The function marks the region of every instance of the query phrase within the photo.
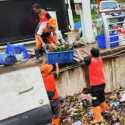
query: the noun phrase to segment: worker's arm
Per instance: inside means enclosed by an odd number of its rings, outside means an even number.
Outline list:
[[[55,78],[57,78],[58,79],[60,75],[60,73],[59,64],[57,62],[54,66],[53,64],[54,70],[53,68]]]
[[[79,59],[81,63],[85,63],[83,64],[89,66],[91,63],[91,58],[88,53],[86,54],[89,56],[87,56],[83,58],[80,53],[79,50],[76,50],[77,55],[76,55],[78,59]]]
[[[81,61],[79,62],[83,61],[83,57],[81,55],[79,50],[75,50],[75,57],[76,57]]]
[[[47,25],[46,23],[39,23],[37,32],[36,33],[37,40],[41,42],[44,47],[45,44],[41,36],[43,33]]]
[[[59,74],[59,65],[60,64],[56,63],[56,71],[57,77]]]
[[[54,42],[57,43],[58,41],[57,34],[55,33],[53,34]]]
[[[88,57],[84,57],[83,61],[85,65],[89,66],[91,63],[91,57],[87,56]]]
[[[53,31],[51,33],[51,37],[54,44],[58,42],[58,38],[55,30],[54,28]]]
[[[35,36],[37,40],[41,42],[43,47],[45,46],[45,44],[41,36],[41,35],[38,34]]]

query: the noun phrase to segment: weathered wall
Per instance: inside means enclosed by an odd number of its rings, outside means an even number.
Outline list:
[[[75,68],[75,69],[64,72],[61,76],[60,80],[57,81],[57,85],[59,92],[62,96],[71,95],[75,93],[77,93],[83,88],[87,86],[87,76],[86,78],[87,74],[87,70],[85,68],[81,67],[77,68]],[[123,57],[119,57],[114,59],[109,59],[104,61],[105,65],[105,73],[107,86],[106,89],[108,91],[116,89],[118,89],[120,86],[125,88],[125,57],[121,56]]]
[[[105,61],[105,72],[107,83],[107,89],[111,90],[115,89],[119,89],[117,88],[121,87],[125,88],[125,56],[123,56],[113,59]]]
[[[86,81],[84,75],[85,77],[85,73],[84,70],[80,67],[79,68],[75,68],[75,69],[64,72],[61,76],[60,80],[58,80],[57,84],[59,91],[62,96],[69,95],[71,95],[78,92],[83,88],[86,87]]]

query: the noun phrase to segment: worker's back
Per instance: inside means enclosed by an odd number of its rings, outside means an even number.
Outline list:
[[[105,83],[104,72],[104,68],[102,59],[100,57],[98,58],[91,58],[91,64],[89,66],[89,75],[90,79],[89,77],[90,81],[90,85],[92,86],[101,85],[99,84],[104,84]]]

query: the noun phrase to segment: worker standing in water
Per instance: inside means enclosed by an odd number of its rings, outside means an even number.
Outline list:
[[[100,58],[100,54],[99,49],[95,48],[92,48],[90,54],[91,52],[91,55],[87,57],[84,58],[84,64],[88,66],[89,72],[89,78],[91,90],[92,99],[92,103],[93,107],[92,111],[94,115],[94,117],[92,123],[93,124],[99,123],[103,121],[103,118],[102,113],[109,109],[109,107],[105,101],[105,87],[106,81],[105,83],[104,67],[103,61],[101,57]],[[79,54],[78,54],[79,56],[81,55]]]
[[[32,5],[33,12],[37,15],[39,19],[39,23],[36,29],[35,34],[35,45],[36,43],[35,48],[35,54],[37,59],[39,59],[40,53],[42,53],[43,45],[44,47],[44,42],[41,36],[43,32],[47,25],[48,21],[51,17],[47,11],[41,8],[42,7],[38,4],[36,3]]]
[[[52,125],[60,125],[59,111],[60,107],[59,94],[56,87],[56,81],[53,74],[52,73],[53,69],[53,65],[46,64],[42,64],[41,69],[41,71],[44,83],[48,96],[48,97],[50,101],[51,106],[53,114],[52,123]],[[55,67],[58,68],[58,65]]]

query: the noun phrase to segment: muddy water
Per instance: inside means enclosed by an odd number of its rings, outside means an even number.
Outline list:
[[[88,86],[89,81],[87,69],[86,67],[78,67],[80,68],[75,68],[72,70],[67,71],[62,74],[59,80],[57,80],[57,85],[59,92],[62,96],[71,95],[75,93],[77,93],[83,88],[87,86]],[[125,56],[122,56],[117,58],[111,59],[109,59],[104,61],[105,67],[105,74],[107,86],[106,85],[106,90],[108,91],[116,89],[119,89],[121,87],[125,88]]]

